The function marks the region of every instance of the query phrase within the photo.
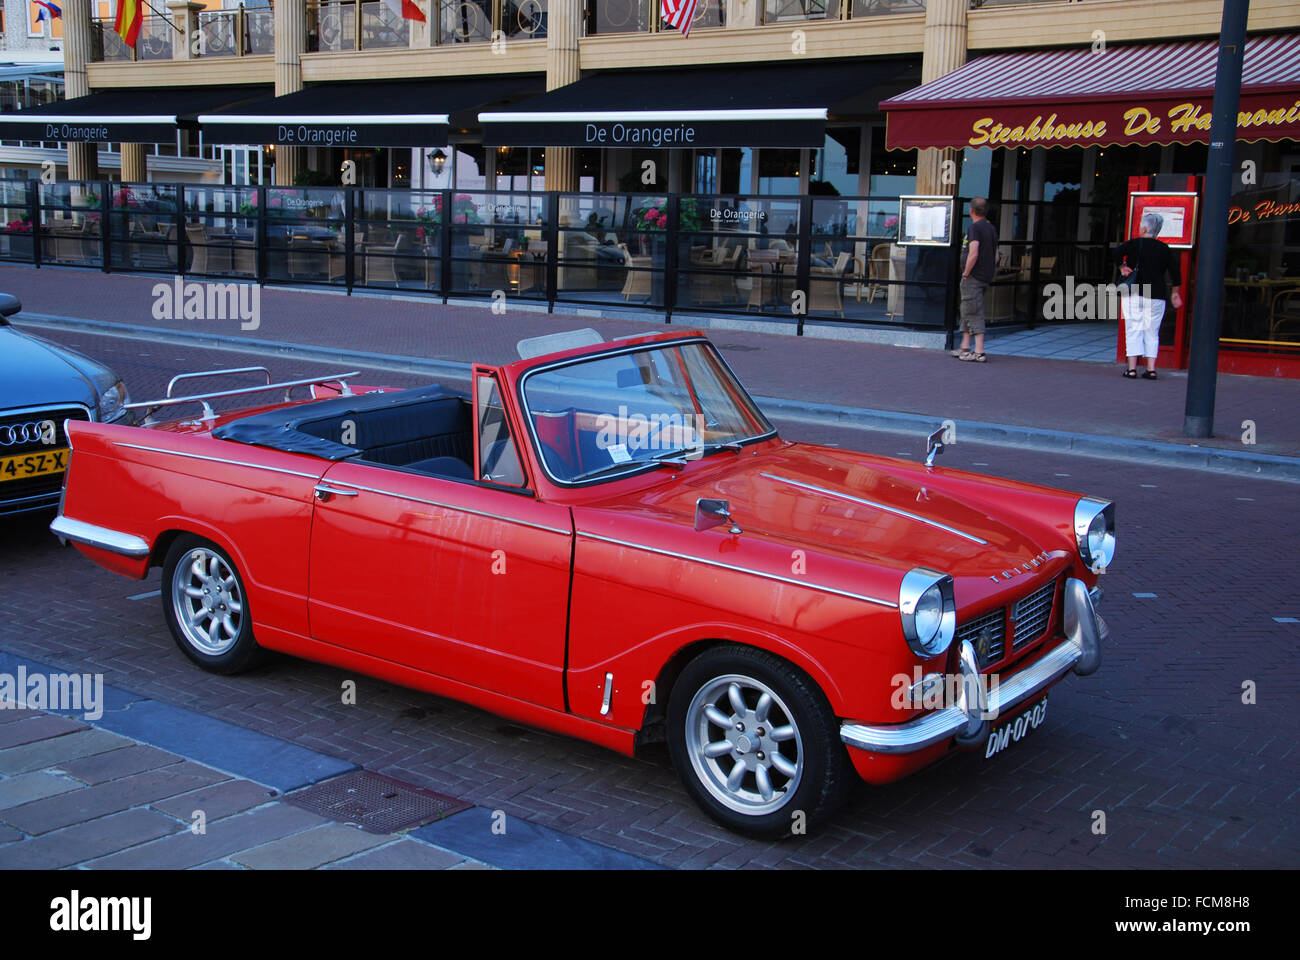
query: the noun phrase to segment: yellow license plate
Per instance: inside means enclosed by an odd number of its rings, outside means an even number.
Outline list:
[[[57,448],[48,450],[36,451],[0,458],[0,482],[62,472],[66,470],[69,452],[68,448]]]

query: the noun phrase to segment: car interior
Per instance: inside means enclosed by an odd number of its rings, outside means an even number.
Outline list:
[[[339,397],[299,406],[256,414],[222,425],[213,431],[214,437],[334,460],[351,459],[376,465],[396,467],[453,479],[473,480],[472,404],[467,396],[433,385],[409,390]]]

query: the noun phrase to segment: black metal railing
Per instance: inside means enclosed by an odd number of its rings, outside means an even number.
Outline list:
[[[757,196],[249,186],[81,181],[45,184],[32,180],[0,180],[0,260],[287,284],[402,290],[448,298],[532,300],[549,306],[647,307],[672,317],[702,313],[782,319],[802,333],[805,322],[877,324],[948,330],[955,325],[961,232],[948,247],[905,247],[896,243],[898,197]],[[1042,318],[1046,284],[1066,278],[1102,284],[1114,279],[1109,254],[1113,231],[1110,209],[1098,205],[1013,203],[993,215],[1007,218],[998,274],[985,305],[989,324],[1033,323]]]

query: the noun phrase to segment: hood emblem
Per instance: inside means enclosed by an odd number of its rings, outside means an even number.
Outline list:
[[[1049,554],[1044,551],[1028,561],[1021,564],[1019,568],[1013,568],[1001,571],[1000,574],[991,575],[989,579],[996,584],[1031,572],[1050,559]]]

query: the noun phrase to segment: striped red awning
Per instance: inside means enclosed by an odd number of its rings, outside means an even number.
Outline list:
[[[979,57],[949,74],[880,103],[887,115],[887,146],[891,149],[927,148],[1139,145],[1208,142],[1213,92],[1219,45],[1217,40],[1168,43],[1012,53]],[[1300,139],[1300,33],[1249,37],[1245,49],[1238,138],[1243,141]]]

